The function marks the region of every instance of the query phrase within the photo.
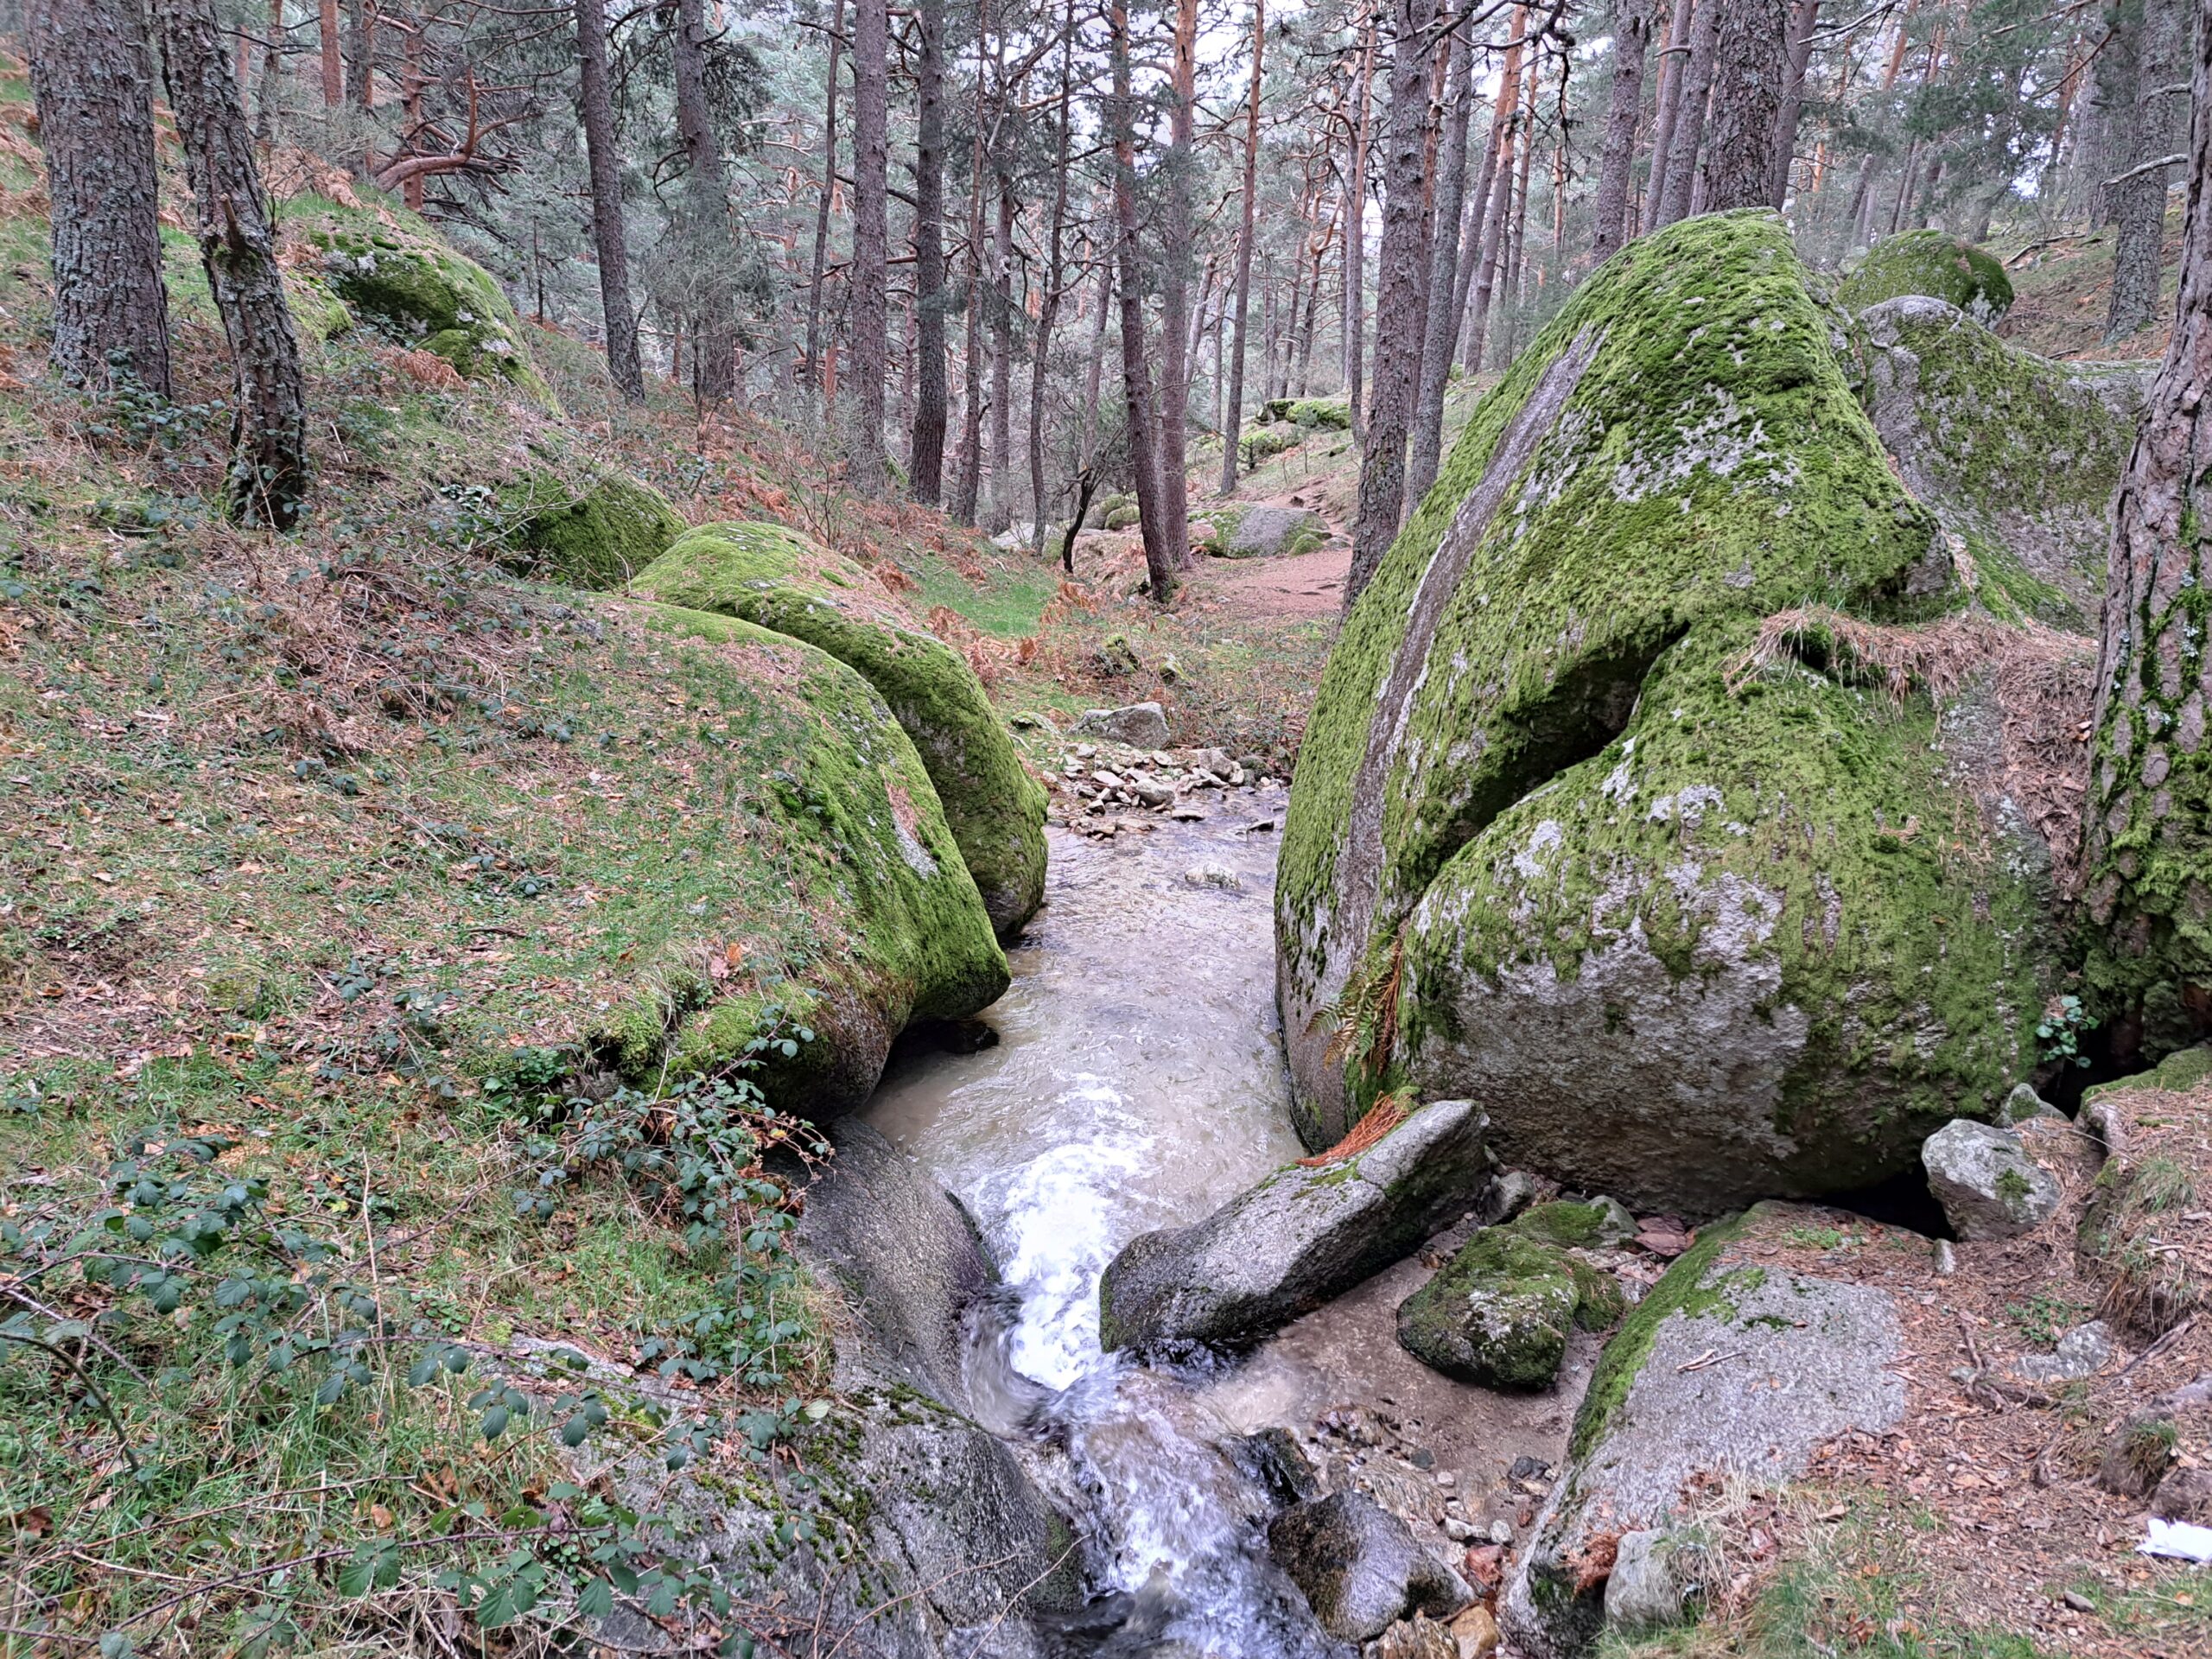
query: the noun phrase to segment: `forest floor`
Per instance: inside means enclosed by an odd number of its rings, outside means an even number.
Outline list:
[[[2171,207],[2164,228],[2164,276],[2159,303],[2149,325],[2124,340],[2107,344],[2102,336],[2110,301],[2114,233],[2111,227],[2066,235],[1992,242],[1990,251],[2004,262],[2015,291],[2015,303],[1997,332],[2018,346],[2056,359],[2157,362],[2163,355],[2171,333],[2172,305],[2177,290],[2183,227],[2181,207]]]

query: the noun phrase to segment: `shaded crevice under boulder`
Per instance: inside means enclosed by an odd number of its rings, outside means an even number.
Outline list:
[[[748,860],[766,857],[789,874],[785,898],[819,918],[817,954],[804,963],[728,967],[717,977],[707,950],[654,963],[643,985],[600,1020],[590,1046],[607,1067],[634,1080],[716,1073],[742,1062],[775,1107],[822,1119],[855,1108],[873,1091],[896,1034],[915,1020],[964,1020],[997,999],[1009,983],[1007,963],[915,747],[874,688],[844,663],[802,642],[726,615],[648,606],[644,619],[688,654],[684,679],[696,697],[727,696],[727,708],[783,729],[788,761],[729,812],[744,823]],[[760,676],[773,677],[785,695],[768,702],[755,690]],[[715,672],[724,652],[743,668],[723,687]]]
[[[1762,1204],[1738,1222],[1711,1227],[1669,1269],[1605,1345],[1570,1436],[1568,1461],[1519,1558],[1499,1605],[1506,1636],[1533,1659],[1572,1659],[1595,1643],[1610,1606],[1602,1552],[1634,1531],[1655,1534],[1637,1546],[1646,1556],[1669,1554],[1669,1535],[1686,1528],[1693,1492],[1717,1478],[1739,1476],[1768,1491],[1802,1474],[1819,1445],[1850,1430],[1878,1434],[1900,1420],[1907,1406],[1905,1382],[1893,1368],[1904,1351],[1904,1331],[1886,1294],[1872,1287],[1769,1268],[1745,1247],[1765,1230],[1826,1214]],[[1639,1624],[1651,1618],[1665,1592],[1647,1582],[1624,1587]]]
[[[1836,288],[1836,302],[1853,313],[1902,296],[1926,296],[1948,302],[1984,325],[1994,325],[2012,305],[2015,292],[2001,262],[1978,248],[1941,230],[1919,229],[1888,237],[1875,244]]]
[[[1083,1599],[1075,1534],[1004,1442],[980,1425],[962,1372],[961,1333],[978,1303],[998,1293],[999,1277],[960,1207],[873,1128],[849,1122],[830,1131],[836,1155],[810,1186],[798,1236],[798,1254],[831,1302],[835,1353],[830,1416],[793,1430],[794,1460],[750,1465],[751,1478],[707,1480],[667,1474],[658,1463],[623,1467],[617,1478],[643,1507],[678,1516],[699,1565],[721,1577],[735,1599],[755,1605],[778,1603],[787,1623],[819,1625],[849,1650],[910,1659],[958,1655],[1023,1659],[1057,1650],[1042,1630]],[[625,1640],[656,1635],[642,1624]]]
[[[2063,626],[2085,627],[2095,619],[2104,589],[2112,497],[2129,451],[2145,395],[2145,374],[2140,365],[2056,363],[2012,346],[1947,300],[1909,295],[1873,305],[1860,313],[1852,339],[1862,403],[1906,487],[1965,544],[1986,601]]]
[[[2035,861],[2008,851],[2017,825],[1988,823],[1930,696],[1905,697],[1808,645],[1774,650],[1768,621],[1821,593],[1838,615],[1903,629],[1971,602],[1933,517],[1900,486],[1838,358],[1834,313],[1816,301],[1779,219],[1751,211],[1688,219],[1628,247],[1587,281],[1472,415],[1439,481],[1387,554],[1332,652],[1298,761],[1276,892],[1279,991],[1303,1138],[1328,1146],[1385,1086],[1486,1102],[1502,1160],[1646,1206],[1711,1216],[1758,1197],[1853,1189],[1907,1167],[1925,1137],[1953,1116],[1989,1115],[2037,1060],[2032,1029],[2057,970]],[[1957,855],[1952,824],[2008,848],[1997,857]]]
[[[1478,1201],[1490,1177],[1482,1113],[1469,1101],[1447,1101],[1423,1106],[1370,1149],[1319,1166],[1291,1166],[1275,1173],[1193,1226],[1150,1232],[1134,1239],[1109,1265],[1100,1281],[1101,1341],[1108,1351],[1172,1351],[1196,1346],[1249,1347],[1396,1261]]]
[[[873,579],[860,567],[779,524],[731,522],[700,526],[688,532],[634,580],[633,589],[672,605],[736,617],[814,645],[856,671],[877,690],[918,751],[963,859],[1001,938],[1015,935],[1042,901],[1046,868],[1045,792],[1027,772],[973,670],[957,652],[874,596]]]

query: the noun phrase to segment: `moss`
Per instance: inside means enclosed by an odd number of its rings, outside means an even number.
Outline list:
[[[488,272],[442,243],[432,232],[333,210],[308,231],[309,238],[323,251],[322,281],[354,310],[401,340],[443,358],[467,378],[495,373],[550,409],[555,401],[529,357],[513,308]]]
[[[1994,324],[2011,307],[2015,295],[2001,263],[1971,245],[1937,230],[1915,230],[1878,241],[1836,289],[1837,303],[1854,313],[1899,296],[1917,295],[1944,300],[1985,324]]]
[[[1534,1205],[1514,1221],[1513,1229],[1522,1235],[1563,1248],[1578,1247],[1586,1248],[1612,1244],[1634,1237],[1634,1221],[1613,1201],[1579,1202],[1559,1200]]]
[[[732,652],[749,674],[770,673],[790,690],[778,711],[761,706],[755,739],[774,738],[783,762],[763,778],[732,858],[759,858],[755,847],[775,845],[792,874],[789,902],[812,911],[827,935],[824,950],[794,978],[714,982],[682,959],[665,965],[599,1025],[593,1044],[603,1060],[631,1077],[753,1066],[779,1108],[816,1113],[856,1105],[871,1089],[893,1035],[915,1018],[964,1018],[996,999],[1009,981],[1005,961],[913,745],[872,685],[849,667],[812,646],[728,616],[653,605],[645,613],[650,625],[717,652]]]
[[[1108,531],[1117,531],[1138,525],[1141,515],[1138,507],[1133,503],[1116,505],[1105,510],[1098,517],[1098,522]]]
[[[658,490],[632,476],[607,468],[580,467],[581,480],[575,482],[549,468],[532,469],[510,480],[497,490],[499,508],[509,522],[506,564],[518,573],[588,588],[619,588],[658,557],[687,528],[684,521]]]
[[[353,326],[353,317],[346,305],[320,279],[296,271],[285,273],[284,283],[287,301],[296,331],[304,340],[319,345],[340,336]]]
[[[1239,450],[1243,465],[1249,467],[1255,467],[1268,459],[1296,448],[1301,439],[1297,432],[1283,432],[1262,429],[1240,437]]]
[[[1704,1228],[1692,1248],[1678,1259],[1627,1315],[1602,1351],[1571,1432],[1568,1453],[1575,1460],[1587,1456],[1599,1443],[1614,1415],[1622,1408],[1650,1353],[1661,1325],[1674,1316],[1695,1317],[1716,1313],[1732,1317],[1737,1306],[1732,1298],[1748,1287],[1737,1272],[1713,1277],[1723,1251],[1741,1230],[1744,1217]]]
[[[1481,1040],[1452,1008],[1482,1004],[1509,970],[1535,969],[1570,983],[1594,952],[1630,939],[1684,982],[1744,961],[1780,976],[1756,1017],[1806,1020],[1774,1124],[1722,1125],[1727,1098],[1688,1134],[1744,1165],[1712,1164],[1712,1208],[1777,1187],[1758,1142],[1773,1128],[1790,1138],[1789,1179],[1807,1192],[1857,1184],[1901,1166],[1942,1116],[1986,1110],[2032,1060],[2029,1033],[2042,994],[2024,937],[2029,901],[2007,866],[1980,863],[1921,826],[1973,822],[1974,807],[1944,777],[1930,706],[1907,707],[1793,664],[1745,683],[1740,669],[1764,616],[1815,599],[1868,620],[1907,620],[1965,601],[1939,556],[1933,518],[1901,488],[1834,351],[1833,324],[1774,216],[1746,212],[1689,219],[1632,245],[1587,281],[1472,415],[1438,483],[1388,552],[1332,653],[1297,764],[1276,893],[1283,997],[1306,1123],[1317,1140],[1340,1132],[1373,1084],[1354,1077],[1340,1107],[1316,1056],[1333,998],[1402,948],[1399,1061],[1427,1095],[1484,1087],[1454,1050]],[[1542,1154],[1593,1185],[1618,1185],[1604,1139],[1561,1128]],[[1471,497],[1498,504],[1454,541],[1465,574],[1430,578],[1446,531]],[[1512,468],[1476,495],[1510,436]],[[1423,652],[1408,649],[1414,620],[1433,626]],[[1376,804],[1355,832],[1355,795]]]
[[[1622,1317],[1626,1300],[1614,1279],[1562,1249],[1542,1217],[1532,1229],[1527,1215],[1510,1225],[1481,1230],[1426,1284],[1399,1306],[1396,1320],[1397,1339],[1410,1353],[1446,1375],[1484,1387],[1514,1389],[1547,1388],[1555,1379],[1570,1329],[1605,1330]],[[1553,1205],[1539,1210],[1597,1210],[1597,1206]]]
[[[1268,423],[1287,423],[1309,429],[1349,430],[1352,423],[1348,403],[1344,398],[1282,398],[1269,400],[1262,406],[1261,419]]]
[[[634,580],[636,589],[672,604],[736,616],[810,644],[852,667],[876,688],[918,748],[960,852],[995,928],[1005,938],[1018,931],[1041,902],[1046,862],[1043,791],[1029,776],[969,664],[937,638],[901,625],[894,613],[868,611],[861,596],[869,584],[865,573],[779,525],[754,523],[712,524],[691,531]]]

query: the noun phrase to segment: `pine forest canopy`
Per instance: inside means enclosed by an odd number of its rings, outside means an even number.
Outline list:
[[[2039,0],[1902,0],[1840,10],[1810,0],[1295,3],[1099,6],[1047,0],[856,0],[548,5],[202,1],[201,43],[227,62],[220,153],[233,202],[310,190],[385,191],[442,228],[539,317],[603,342],[616,387],[639,397],[645,368],[680,379],[703,404],[731,399],[821,429],[864,491],[903,493],[995,531],[1066,518],[1084,486],[1135,494],[1156,596],[1188,565],[1185,477],[1235,486],[1245,423],[1269,399],[1344,398],[1363,448],[1353,592],[1437,470],[1446,385],[1510,360],[1598,261],[1635,236],[1697,211],[1777,205],[1815,266],[1845,267],[1885,235],[1933,226],[1969,241],[2113,225],[2117,245],[2107,338],[2122,341],[2153,319],[2166,186],[2185,134],[2188,18],[2176,0],[2066,7]],[[182,100],[181,5],[97,0],[81,10],[34,5],[27,30],[58,200],[86,207],[56,218],[60,363],[96,383],[121,348],[156,390],[166,373],[150,246],[147,96]],[[252,362],[274,352],[270,317],[232,326]],[[268,452],[249,466],[288,480],[298,467]],[[282,364],[247,377],[281,404]],[[99,180],[143,180],[111,199]]]

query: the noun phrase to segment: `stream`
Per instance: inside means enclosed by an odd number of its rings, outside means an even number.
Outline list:
[[[1288,1085],[1274,1010],[1270,890],[1286,791],[1277,786],[1215,798],[1210,819],[1096,841],[1054,827],[1046,905],[1009,957],[1014,984],[988,1015],[1001,1041],[976,1054],[912,1056],[893,1065],[868,1109],[869,1121],[968,1206],[995,1253],[1016,1310],[976,1363],[1003,1355],[1008,1423],[1064,1442],[1094,1517],[1091,1569],[1103,1587],[1127,1596],[1129,1616],[1107,1651],[1296,1656],[1338,1653],[1265,1548],[1266,1496],[1217,1447],[1226,1438],[1274,1421],[1306,1390],[1283,1382],[1281,1363],[1199,1370],[1141,1366],[1100,1350],[1096,1282],[1113,1255],[1140,1232],[1194,1222],[1302,1150],[1288,1125]]]

